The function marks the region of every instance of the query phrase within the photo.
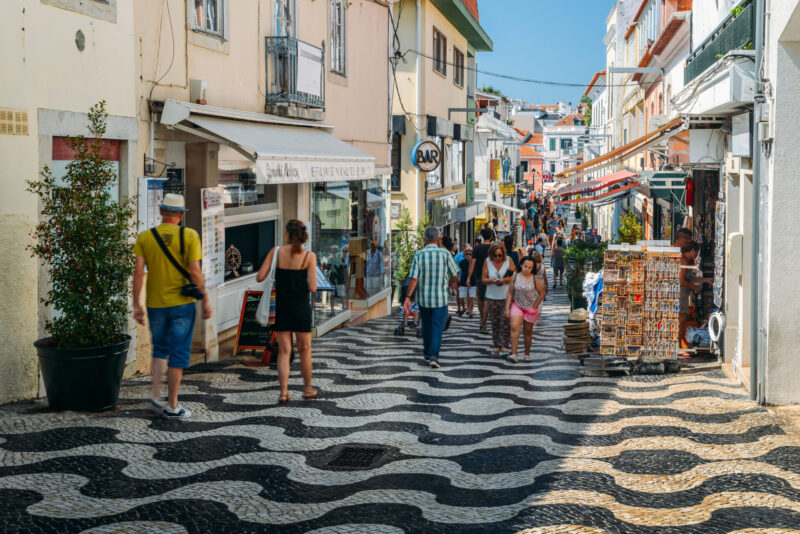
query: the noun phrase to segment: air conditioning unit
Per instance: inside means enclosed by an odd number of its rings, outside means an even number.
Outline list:
[[[668,122],[668,117],[664,114],[659,114],[657,115],[653,115],[648,118],[648,131],[652,131],[659,128]]]

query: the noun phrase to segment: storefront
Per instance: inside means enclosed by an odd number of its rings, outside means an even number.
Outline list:
[[[216,350],[219,337],[225,339],[239,322],[245,291],[261,290],[255,279],[257,270],[272,247],[283,242],[283,226],[288,219],[296,218],[306,222],[310,238],[306,246],[317,254],[322,272],[331,279],[335,291],[320,291],[314,294],[314,325],[317,336],[352,319],[351,309],[361,306],[358,317],[380,316],[388,313],[388,304],[379,312],[382,294],[389,295],[387,279],[390,251],[386,221],[389,168],[376,170],[374,157],[334,137],[329,126],[318,123],[167,100],[163,104],[160,121],[154,131],[155,161],[169,162],[170,173],[180,177],[189,209],[185,224],[202,232],[206,231],[200,194],[207,188],[221,187],[224,211],[220,226],[224,250],[224,276],[210,292],[210,300],[215,304],[213,324],[205,324],[196,332],[195,347],[209,354]],[[368,240],[375,243],[375,253],[369,253]]]

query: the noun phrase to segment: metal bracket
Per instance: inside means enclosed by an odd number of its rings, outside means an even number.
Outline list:
[[[147,154],[144,154],[144,170],[145,174],[152,176],[156,176],[160,177],[164,175],[164,174],[168,168],[176,168],[176,162],[168,163],[161,162],[149,157]],[[156,165],[162,165],[161,171],[156,174]]]

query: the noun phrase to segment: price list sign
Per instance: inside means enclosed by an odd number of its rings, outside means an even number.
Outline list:
[[[139,182],[138,223],[138,231],[141,232],[157,226],[162,222],[159,207],[164,195],[163,186],[167,179],[140,177]]]
[[[201,215],[202,221],[203,273],[207,288],[211,289],[222,286],[224,282],[225,247],[224,236],[224,187],[201,188]]]

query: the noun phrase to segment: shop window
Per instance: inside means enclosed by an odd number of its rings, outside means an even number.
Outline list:
[[[317,256],[322,271],[327,275],[336,291],[331,292],[317,292],[314,296],[314,322],[318,325],[349,309],[349,299],[365,299],[378,293],[389,286],[390,270],[390,255],[386,206],[387,198],[386,179],[380,179],[346,182],[327,182],[314,185],[312,197],[312,248]]]
[[[225,38],[224,31],[223,17],[224,9],[224,0],[193,0],[194,7],[193,26],[194,30],[210,34],[221,38]]]
[[[433,70],[446,77],[447,56],[446,52],[447,48],[447,41],[445,36],[440,31],[433,27]]]
[[[277,209],[277,200],[278,186],[273,184],[257,184],[255,175],[250,169],[239,171],[226,171],[220,170],[218,184],[225,188],[225,204],[226,214],[232,215],[238,213],[251,212],[255,209],[272,207]]]
[[[391,184],[391,191],[401,191],[401,180],[400,176],[401,170],[401,136],[398,134],[393,134],[392,137],[391,163],[392,167]]]
[[[442,160],[436,170],[426,173],[426,178],[427,186],[429,190],[444,188],[444,169],[448,159],[440,139],[435,137],[430,137],[429,140],[439,145],[441,151],[443,162]]]
[[[231,250],[231,246],[241,254],[241,267],[238,271],[225,270],[225,280],[229,281],[256,272],[275,243],[275,220],[260,222],[235,226],[226,226],[225,231],[225,244],[227,250]]]
[[[345,0],[330,0],[330,43],[331,71],[342,75],[346,75],[346,28],[345,24],[346,10],[346,4]]]
[[[461,51],[454,47],[453,51],[454,81],[455,85],[463,88],[464,84],[464,55]]]

